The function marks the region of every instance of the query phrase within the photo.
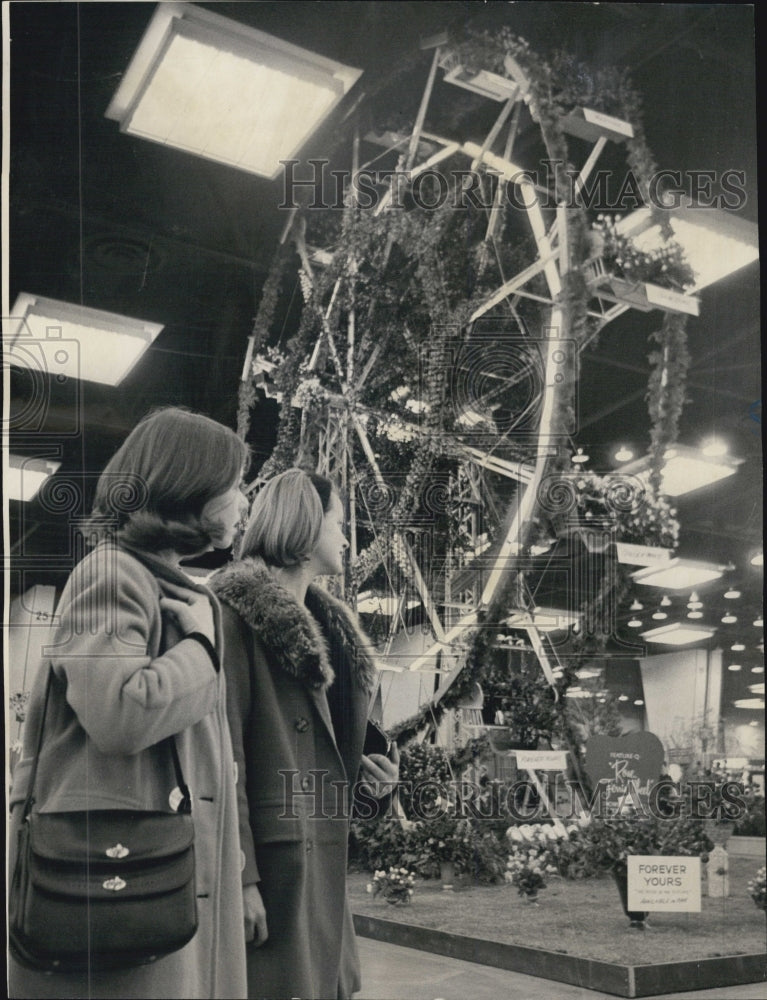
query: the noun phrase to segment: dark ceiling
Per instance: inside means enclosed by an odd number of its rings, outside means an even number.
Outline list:
[[[49,446],[63,458],[62,475],[97,471],[141,415],[157,404],[183,404],[234,425],[238,382],[260,290],[282,229],[281,185],[123,134],[103,114],[154,11],[152,3],[12,3],[11,10],[10,304],[21,291],[82,303],[165,324],[156,342],[120,387],[46,385],[37,425],[12,423],[14,441],[31,432],[38,450]],[[363,78],[332,120],[310,142],[302,156],[327,155],[343,165],[350,154],[339,123],[344,112],[362,93],[380,121],[405,123],[415,113],[431,55],[420,50],[419,39],[441,30],[509,26],[543,53],[559,46],[596,66],[608,63],[629,68],[634,85],[644,98],[644,129],[659,166],[685,172],[743,170],[748,200],[739,215],[757,221],[754,7],[738,5],[435,2],[226,2],[200,5],[364,70]],[[755,264],[702,292],[701,316],[688,324],[692,367],[679,440],[692,446],[713,432],[728,439],[731,453],[744,460],[735,478],[679,502],[683,529],[680,555],[730,563],[744,591],[749,626],[761,606],[762,576],[747,563],[762,537],[762,472],[759,274]],[[660,313],[631,313],[612,322],[582,357],[575,442],[589,453],[594,470],[612,469],[610,455],[622,441],[641,453],[647,447],[647,336],[658,325]],[[16,588],[51,579],[57,556],[69,551],[65,516],[36,502],[11,507]],[[274,434],[272,406],[263,404],[256,413],[252,441],[257,465],[269,452]],[[33,392],[27,373],[13,371],[13,392],[22,401]]]

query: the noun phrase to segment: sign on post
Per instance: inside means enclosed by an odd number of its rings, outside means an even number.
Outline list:
[[[681,856],[627,856],[628,891],[628,911],[701,912],[701,861],[699,857]]]

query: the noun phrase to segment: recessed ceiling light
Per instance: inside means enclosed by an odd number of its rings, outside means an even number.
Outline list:
[[[274,180],[283,168],[281,161],[294,159],[305,143],[359,78],[362,72],[187,2],[159,4],[106,112],[106,117],[118,121],[124,132]]]
[[[624,694],[619,694],[618,698],[619,701],[624,702],[629,700],[628,696]]]
[[[679,622],[672,623],[640,633],[647,641],[672,645],[684,645],[709,639],[717,631],[713,627],[699,625],[692,626]]]
[[[115,386],[121,382],[162,330],[163,326],[92,308],[21,292],[15,302],[9,319],[3,321],[4,335],[9,336],[10,346],[5,349],[5,359],[12,365],[36,370],[59,380],[77,379]]]
[[[634,705],[637,706],[643,706],[645,702],[641,699],[635,699],[634,701]]]
[[[728,446],[722,439],[713,437],[706,440],[702,445],[701,449],[702,453],[708,457],[719,457],[728,453]]]
[[[45,481],[57,471],[62,463],[39,458],[29,457],[13,454],[9,454],[5,482],[5,490],[9,499],[14,501],[27,502],[34,498]]]
[[[740,664],[732,663],[734,664],[729,664],[727,668],[729,671],[736,672],[741,671],[742,667]]]
[[[731,456],[708,457],[699,450],[676,444],[666,451],[662,471],[661,491],[667,495],[674,497],[683,495],[713,484],[734,474],[742,461]],[[649,457],[645,456],[619,467],[619,472],[637,476],[645,481],[649,479]]]
[[[726,567],[704,562],[680,558],[674,558],[656,566],[646,567],[632,573],[631,575],[635,583],[647,586],[653,586],[671,590],[677,590],[686,589],[721,577]]]

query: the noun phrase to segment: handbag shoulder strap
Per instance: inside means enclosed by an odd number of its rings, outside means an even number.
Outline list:
[[[53,667],[51,663],[48,670],[42,712],[35,753],[29,779],[29,784],[23,808],[22,821],[26,820],[31,811],[35,801],[34,796],[34,789],[43,743],[45,721],[47,713],[53,681]],[[182,797],[176,812],[190,814],[192,810],[192,800],[189,788],[185,781],[176,742],[175,735],[171,735],[157,745],[169,744],[177,785]]]

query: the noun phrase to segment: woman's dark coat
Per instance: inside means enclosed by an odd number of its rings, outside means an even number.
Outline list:
[[[243,885],[258,882],[266,911],[269,939],[263,946],[248,948],[248,988],[250,997],[297,997],[315,1000],[345,998],[360,989],[359,964],[345,888],[350,788],[358,775],[375,669],[368,643],[347,607],[319,587],[310,586],[304,606],[278,584],[260,560],[243,560],[217,574],[209,584],[221,602],[229,715],[235,758],[239,769],[238,792],[241,843],[244,852]]]

